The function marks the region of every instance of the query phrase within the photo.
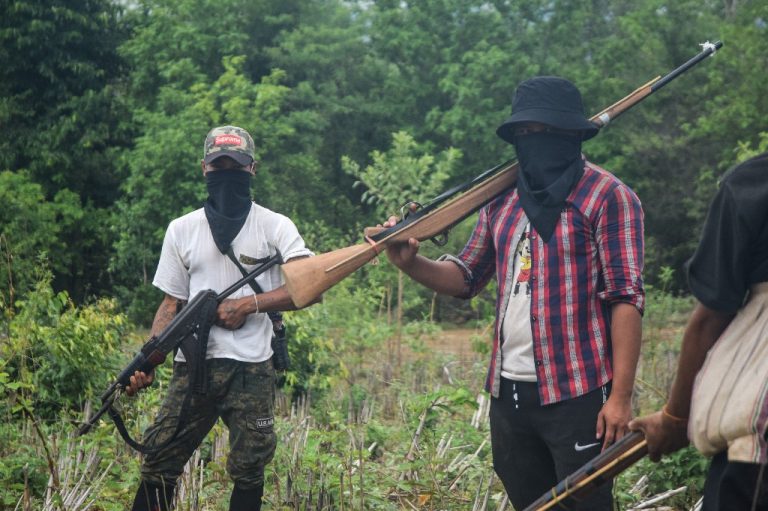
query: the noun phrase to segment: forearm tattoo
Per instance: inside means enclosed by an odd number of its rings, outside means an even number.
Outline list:
[[[160,304],[153,321],[151,332],[152,335],[157,335],[163,331],[173,319],[181,308],[186,302],[175,298],[167,298]]]

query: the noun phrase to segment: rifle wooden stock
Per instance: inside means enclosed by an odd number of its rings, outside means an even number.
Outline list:
[[[375,243],[364,243],[344,248],[312,257],[291,261],[281,266],[288,292],[296,307],[301,308],[312,302],[324,292],[374,258],[391,243],[406,241],[410,238],[415,238],[421,241],[435,237],[515,184],[517,173],[517,162],[512,162],[497,173],[436,209]],[[375,232],[381,229],[373,228]]]
[[[544,511],[552,509],[570,509],[569,505],[576,504],[597,487],[607,482],[643,457],[647,454],[647,443],[643,434],[634,430],[590,461],[531,504],[523,511]]]
[[[501,165],[498,172],[488,177],[412,222],[405,222],[400,229],[393,229],[391,233],[378,241],[351,246],[316,256],[288,262],[281,267],[288,292],[295,306],[301,308],[313,302],[324,292],[374,258],[391,243],[405,241],[411,237],[421,241],[435,237],[465,218],[514,185],[517,174],[517,161]],[[598,126],[602,127],[722,47],[722,42],[705,43],[701,52],[685,63],[663,77],[656,77],[589,119]],[[380,232],[381,228],[367,228],[366,238]]]

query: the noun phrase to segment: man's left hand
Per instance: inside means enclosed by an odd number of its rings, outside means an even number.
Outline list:
[[[604,404],[598,415],[597,422],[597,438],[603,438],[603,450],[622,438],[628,432],[628,424],[632,417],[631,403],[631,399],[622,399],[617,396],[612,394]]]

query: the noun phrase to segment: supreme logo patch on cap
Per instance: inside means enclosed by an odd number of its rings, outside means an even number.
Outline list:
[[[240,136],[229,134],[220,135],[215,138],[214,144],[215,146],[228,145],[242,145],[242,140]]]

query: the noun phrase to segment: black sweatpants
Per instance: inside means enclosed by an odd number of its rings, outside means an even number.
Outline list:
[[[494,469],[501,480],[515,509],[522,510],[568,475],[574,472],[601,452],[602,442],[596,438],[597,416],[607,397],[609,390],[608,386],[601,387],[580,397],[541,407],[537,384],[528,382],[515,382],[502,378],[499,398],[492,398],[490,412],[491,437]],[[608,511],[612,509],[612,483],[601,486],[578,505],[568,508],[575,510]]]

